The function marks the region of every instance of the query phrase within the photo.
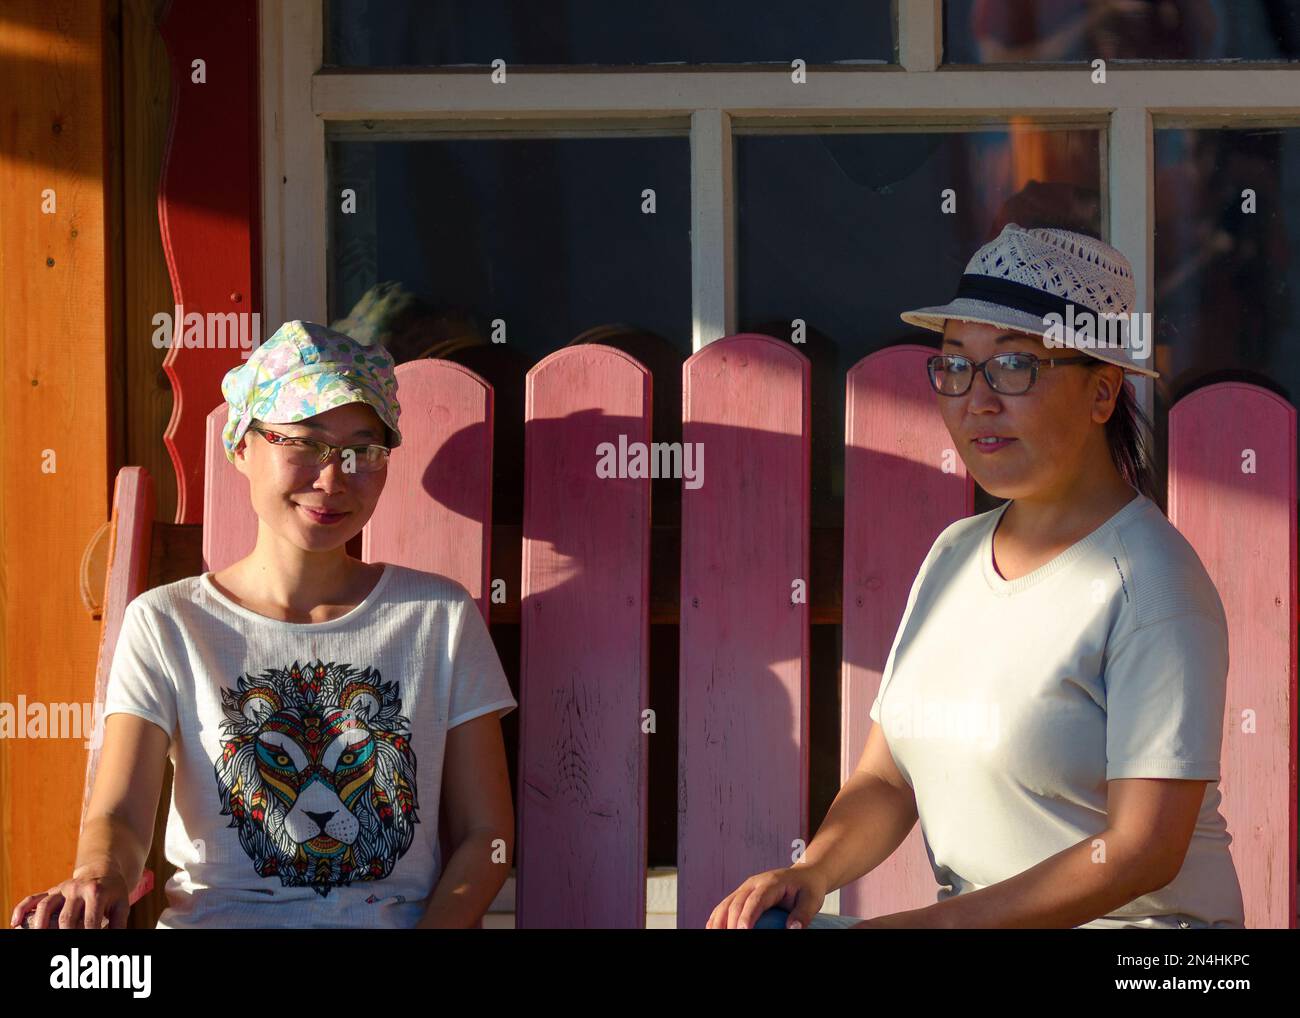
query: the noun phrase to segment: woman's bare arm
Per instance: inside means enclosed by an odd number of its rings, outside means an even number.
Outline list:
[[[912,789],[898,768],[879,724],[872,724],[862,756],[854,772],[841,788],[816,834],[798,865],[815,867],[823,877],[828,891],[837,889],[865,875],[889,857],[906,838],[919,817]]]
[[[507,878],[514,852],[514,819],[506,757],[498,712],[490,712],[448,730],[444,760],[443,796],[451,851],[420,923],[419,928],[471,928],[484,914]]]
[[[134,715],[116,712],[105,719],[104,738],[91,797],[78,846],[74,875],[85,867],[110,864],[120,872],[129,889],[133,888],[142,874],[151,845],[164,773],[169,736],[156,724]]]

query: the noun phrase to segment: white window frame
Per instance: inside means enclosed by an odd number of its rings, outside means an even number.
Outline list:
[[[263,188],[264,315],[271,323],[298,317],[327,319],[326,121],[421,121],[418,128],[493,133],[527,129],[570,137],[628,129],[690,132],[693,349],[736,330],[735,220],[732,156],[734,134],[782,124],[797,130],[812,124],[948,128],[1026,117],[1064,125],[1103,126],[1103,235],[1129,257],[1135,269],[1138,311],[1152,311],[1154,210],[1153,131],[1156,127],[1300,126],[1300,65],[1208,65],[1191,70],[1112,62],[1105,84],[1093,84],[1090,67],[941,67],[942,0],[897,0],[898,64],[809,70],[805,85],[772,70],[622,72],[602,76],[596,89],[590,71],[508,69],[507,85],[493,84],[485,70],[322,71],[323,0],[261,0],[260,9]],[[1131,376],[1144,409],[1154,412],[1153,386],[1144,376]]]
[[[693,349],[736,330],[735,215],[732,155],[734,134],[778,127],[784,131],[811,130],[814,126],[960,129],[1022,117],[1056,124],[1102,127],[1102,215],[1104,236],[1129,257],[1135,269],[1138,311],[1154,311],[1154,128],[1162,127],[1300,126],[1300,65],[1224,64],[1169,68],[1151,64],[1111,63],[1105,84],[1093,84],[1090,66],[942,67],[942,0],[896,0],[898,64],[809,70],[804,85],[775,70],[617,72],[595,78],[592,71],[508,69],[508,85],[493,85],[486,70],[323,71],[323,0],[261,0],[260,11],[263,190],[264,316],[274,324],[294,317],[327,320],[326,121],[384,122],[385,131],[501,135],[523,130],[568,137],[620,131],[690,134]],[[1153,386],[1143,376],[1132,376],[1140,403],[1154,415]]]

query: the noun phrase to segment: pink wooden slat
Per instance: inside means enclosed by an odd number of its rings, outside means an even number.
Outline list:
[[[807,841],[809,618],[807,602],[795,603],[793,582],[809,580],[810,366],[806,357],[789,345],[766,336],[743,333],[708,344],[683,364],[683,442],[703,446],[703,485],[682,492],[678,853],[678,928],[702,928],[714,907],[752,873],[791,864],[797,840]]]
[[[1294,928],[1297,818],[1296,639],[1296,409],[1262,387],[1233,382],[1207,386],[1180,400],[1169,413],[1169,517],[1196,550],[1219,591],[1228,620],[1230,667],[1226,700],[1220,788],[1249,927]],[[1255,451],[1255,473],[1243,473],[1243,453]],[[1243,712],[1253,711],[1255,732],[1243,731]]]
[[[641,713],[648,705],[649,478],[597,477],[598,445],[651,442],[651,382],[649,372],[630,356],[600,344],[564,348],[546,357],[528,373],[526,394],[525,489],[522,560],[519,827],[516,927],[637,928],[645,922],[648,737],[642,733]]]
[[[102,616],[101,639],[97,660],[94,701],[98,705],[104,704],[112,661],[127,605],[147,587],[154,517],[154,484],[147,470],[136,465],[120,469],[114,486],[112,544],[109,551]],[[89,804],[101,751],[100,737],[103,731],[97,731],[88,755],[83,792],[82,823]],[[134,904],[153,888],[154,874],[146,868],[129,896],[129,903]],[[102,714],[95,720],[102,724]]]
[[[147,470],[136,465],[120,468],[115,483],[112,513],[113,521],[106,576],[99,651],[97,657],[94,703],[102,706],[105,700],[112,661],[127,606],[147,585],[154,517],[154,484]],[[82,810],[83,823],[100,754],[100,746],[95,738],[88,754]]]
[[[974,487],[937,409],[924,364],[934,349],[911,344],[886,348],[861,360],[847,373],[842,661],[841,780],[847,780],[859,763],[872,723],[869,713],[916,574],[938,534],[950,523],[972,513]],[[841,889],[841,913],[868,917],[927,906],[935,901],[937,888],[918,825],[894,854],[869,875]]]
[[[385,489],[362,536],[362,557],[369,562],[386,561],[447,576],[464,585],[476,601],[486,621],[488,612],[492,472],[493,394],[491,387],[475,372],[446,360],[423,359],[397,365],[403,443],[391,454]]]
[[[223,402],[207,414],[205,472],[203,495],[203,530],[202,541],[204,566],[207,571],[216,572],[250,554],[256,543],[258,518],[252,506],[247,480],[226,457],[221,435],[228,418],[228,406]]]

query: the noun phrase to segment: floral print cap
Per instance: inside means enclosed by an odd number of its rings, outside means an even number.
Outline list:
[[[342,405],[361,401],[371,406],[391,432],[391,448],[401,444],[394,358],[384,346],[360,341],[316,323],[296,320],[285,323],[242,363],[225,374],[221,387],[229,407],[228,421],[222,433],[226,456],[233,463],[235,451],[253,419],[272,424],[297,422]]]

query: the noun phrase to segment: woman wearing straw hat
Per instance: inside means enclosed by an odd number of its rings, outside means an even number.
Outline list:
[[[942,333],[942,346],[927,366],[939,411],[972,477],[1005,505],[952,524],[940,534],[920,567],[884,670],[865,751],[798,865],[752,876],[714,908],[709,927],[1174,928],[1243,926],[1243,909],[1218,788],[1228,655],[1226,621],[1218,593],[1194,551],[1153,502],[1142,418],[1124,372],[1159,377],[1141,362],[1151,340],[1122,331],[1120,345],[1106,345],[1088,317],[1129,313],[1136,297],[1131,268],[1122,253],[1090,236],[1057,229],[1024,229],[1013,223],[972,256],[952,302],[902,314],[905,321]],[[904,841],[918,817],[939,890],[934,905],[866,919],[818,914],[826,894],[871,872]]]
[[[259,523],[256,544],[249,556],[226,568],[149,590],[129,602],[116,648],[106,698],[102,753],[72,876],[47,892],[26,897],[13,911],[14,926],[34,910],[33,927],[122,927],[149,850],[166,755],[175,768],[165,856],[177,867],[158,928],[474,926],[504,882],[513,848],[513,815],[499,717],[516,706],[479,610],[464,587],[447,577],[385,563],[366,564],[347,556],[345,545],[369,520],[385,485],[389,451],[401,443],[393,357],[381,346],[368,346],[312,322],[288,322],[222,381],[230,412],[223,436],[227,457],[246,478]],[[437,819],[443,791],[453,852],[442,860]]]

